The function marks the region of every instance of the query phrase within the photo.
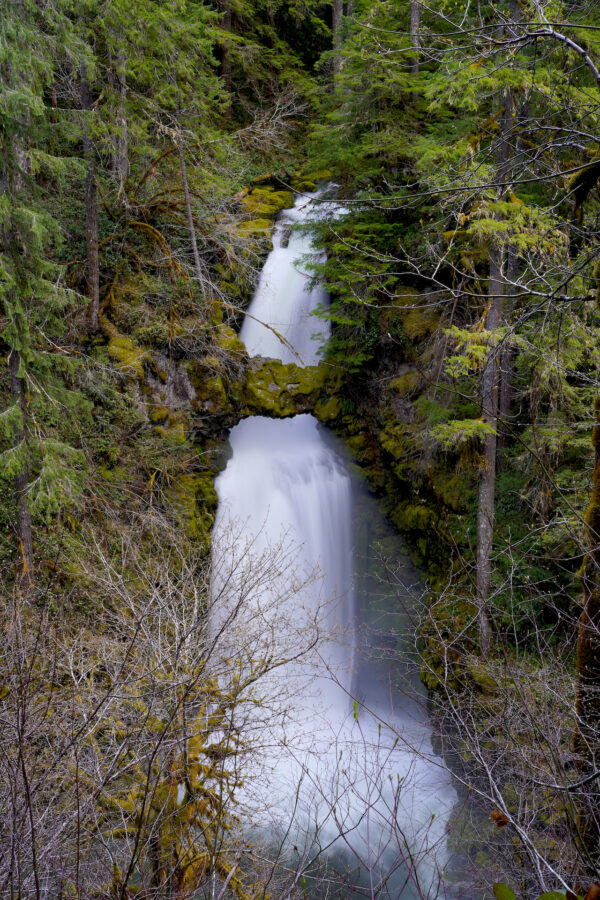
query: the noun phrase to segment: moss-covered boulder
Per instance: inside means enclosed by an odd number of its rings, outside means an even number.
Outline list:
[[[216,342],[226,355],[227,362],[231,362],[232,359],[239,360],[248,356],[248,352],[244,344],[232,328],[224,324],[220,324],[216,330],[215,335]]]
[[[263,186],[259,187],[255,187],[245,196],[240,201],[242,205],[252,218],[259,218],[274,217],[282,210],[290,207],[294,205],[294,201],[292,193],[286,190],[275,190],[270,186]]]
[[[100,319],[101,328],[108,338],[108,354],[115,363],[117,368],[126,375],[137,380],[142,381],[144,377],[144,363],[151,360],[149,352],[135,343],[131,338],[121,334],[115,325],[103,315]]]
[[[255,357],[250,360],[242,390],[243,415],[263,415],[275,417],[286,417],[314,410],[319,400],[326,395],[330,369],[324,365],[300,367],[293,363],[285,364],[278,360]]]
[[[273,225],[271,219],[263,217],[240,222],[237,228],[238,233],[243,237],[248,238],[253,238],[261,240],[270,239],[271,232]]]
[[[315,182],[307,179],[293,179],[291,183],[293,190],[299,193],[312,193],[316,191],[316,186]]]
[[[334,394],[329,396],[320,398],[314,406],[313,413],[318,420],[323,424],[331,424],[340,418],[342,411],[342,404],[339,397]]]
[[[188,375],[195,392],[193,406],[195,410],[204,413],[212,413],[221,414],[229,409],[229,399],[222,371],[222,363],[218,358],[212,355],[208,355],[198,360],[189,361],[186,366]]]
[[[211,531],[216,513],[218,501],[211,474],[207,472],[199,474],[183,474],[178,477],[170,493],[171,502],[180,524],[189,538],[199,541],[205,545],[209,544]]]

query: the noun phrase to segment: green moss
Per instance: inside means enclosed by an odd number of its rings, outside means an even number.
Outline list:
[[[494,694],[498,692],[499,688],[498,682],[489,672],[486,668],[484,661],[478,658],[472,658],[467,660],[467,672],[484,694]]]
[[[170,342],[171,337],[168,324],[161,321],[154,321],[148,325],[137,327],[133,333],[137,342],[141,344],[150,346],[161,347]]]
[[[210,542],[210,532],[213,524],[218,502],[217,496],[211,476],[207,473],[200,474],[182,474],[177,480],[171,492],[171,499],[173,507],[182,527],[191,539],[201,541],[206,547]]]
[[[420,503],[412,501],[401,501],[395,508],[391,516],[392,520],[396,526],[402,533],[411,532],[421,532],[426,531],[433,527],[435,517],[432,509],[423,502]]]
[[[139,346],[130,338],[120,333],[114,324],[105,317],[101,315],[100,322],[102,329],[109,339],[108,346],[108,354],[117,364],[117,368],[127,374],[140,380],[144,379],[144,372],[143,363],[150,360],[148,352]]]
[[[403,397],[412,395],[417,391],[420,385],[420,378],[419,373],[415,370],[406,373],[392,380],[389,385],[391,390]]]
[[[275,191],[271,186],[253,188],[251,192],[241,199],[241,203],[246,210],[254,217],[260,218],[273,217],[283,209],[293,206],[294,202],[292,193],[289,191]]]
[[[150,413],[150,420],[155,424],[163,422],[168,418],[170,411],[168,407],[164,406],[156,406]]]
[[[396,460],[401,459],[410,449],[407,439],[407,426],[400,424],[394,424],[383,429],[380,433],[379,438],[379,442],[383,450]]]
[[[219,346],[225,350],[229,354],[241,357],[249,356],[245,346],[233,329],[226,325],[221,324],[216,331],[215,339]]]
[[[346,438],[346,445],[356,460],[364,465],[374,461],[375,458],[373,444],[366,433],[360,433]]]
[[[461,512],[470,506],[474,498],[473,487],[468,476],[463,473],[449,473],[444,469],[438,469],[431,475],[434,491],[444,505],[455,512]]]
[[[328,168],[305,173],[301,173],[296,177],[315,183],[329,180],[333,177],[333,173]]]
[[[156,426],[156,432],[170,441],[175,444],[183,444],[186,440],[186,426],[181,412],[171,413],[167,420],[162,424]]]
[[[325,400],[318,401],[315,406],[313,411],[316,418],[323,423],[330,423],[339,418],[341,411],[341,402],[339,398],[335,396],[331,396]]]
[[[135,344],[133,340],[123,335],[117,335],[109,339],[108,349],[109,355],[117,364],[117,368],[130,376],[134,376],[141,381],[144,377],[144,373],[143,362],[149,359],[147,351]]]
[[[259,414],[277,417],[285,417],[312,410],[324,391],[329,375],[329,369],[325,365],[300,367],[293,363],[285,364],[279,361],[270,359],[259,362],[252,362],[248,369],[243,387],[244,414]]]
[[[316,183],[310,180],[306,180],[294,179],[291,185],[294,190],[300,193],[312,193],[316,191]]]
[[[405,316],[403,322],[404,331],[411,340],[420,340],[437,329],[440,321],[440,315],[434,309],[428,308],[420,308],[408,311]]]
[[[272,220],[262,217],[247,221],[240,222],[237,228],[238,233],[243,237],[252,237],[265,238],[270,236],[273,225]]]

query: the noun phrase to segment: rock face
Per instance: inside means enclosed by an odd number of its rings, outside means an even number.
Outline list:
[[[316,366],[300,367],[293,363],[285,364],[278,360],[259,357],[246,359],[238,372],[219,371],[218,361],[214,357],[209,360],[201,360],[188,363],[190,378],[196,390],[193,406],[194,427],[201,433],[216,432],[221,436],[243,418],[257,415],[278,418],[285,418],[304,413],[312,413],[321,423],[332,423],[340,415],[340,402],[336,395],[339,388],[339,378],[331,367],[323,363]]]
[[[300,367],[294,363],[283,363],[277,360],[255,357],[249,360],[242,389],[242,415],[262,415],[281,418],[309,412],[313,413],[321,420],[332,420],[339,411],[335,394],[336,386],[331,367],[325,364],[313,366]]]

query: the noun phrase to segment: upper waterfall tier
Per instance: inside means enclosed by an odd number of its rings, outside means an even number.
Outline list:
[[[263,268],[251,310],[252,318],[247,317],[239,334],[251,355],[258,355],[306,365],[315,365],[319,360],[319,351],[330,335],[330,322],[310,314],[318,307],[326,304],[327,295],[322,285],[310,286],[310,261],[321,262],[324,256],[316,251],[310,235],[291,226],[304,224],[326,215],[330,218],[335,212],[342,213],[341,208],[329,203],[316,205],[313,201],[318,195],[302,195],[297,198],[294,208],[284,211],[279,218],[273,237],[273,248]]]

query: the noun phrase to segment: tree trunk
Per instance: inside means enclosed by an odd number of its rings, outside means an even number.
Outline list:
[[[29,590],[33,583],[33,553],[32,520],[27,498],[27,493],[29,485],[29,473],[27,465],[23,464],[19,473],[15,475],[14,483],[17,502],[17,536],[19,544],[20,560],[17,582],[22,590]],[[25,419],[27,414],[26,396],[24,380],[19,375],[20,353],[13,348],[10,353],[11,396],[19,404],[23,419],[23,426],[15,436],[15,446],[19,447],[26,439]]]
[[[178,146],[182,179],[188,224],[193,254],[195,272],[199,287],[202,291],[206,304],[207,301],[204,284],[205,284],[197,243],[192,211],[191,202],[183,144],[181,133],[178,136]]]
[[[341,57],[342,41],[343,9],[343,0],[332,0],[332,36],[333,58],[333,80],[335,81],[341,70],[341,66],[342,56]]]
[[[489,351],[483,374],[482,387],[482,407],[484,420],[494,429],[494,433],[486,435],[484,440],[483,469],[480,478],[478,500],[477,529],[477,589],[479,642],[481,654],[488,655],[492,644],[492,630],[487,605],[491,581],[491,558],[493,539],[494,507],[495,499],[497,427],[498,421],[498,360],[495,348],[491,347]],[[490,254],[489,292],[490,302],[486,323],[486,330],[492,332],[499,327],[502,318],[503,290],[504,286],[502,270],[503,252],[499,247],[492,247]]]
[[[122,190],[129,173],[128,152],[128,126],[126,109],[127,87],[125,69],[125,62],[121,54],[117,58],[117,67],[116,74],[119,92],[119,99],[118,103],[116,143],[113,164],[113,170]]]
[[[418,74],[419,70],[419,61],[420,41],[419,37],[420,19],[421,12],[419,0],[411,0],[411,20],[410,27],[411,43],[414,49],[414,55],[410,59],[409,69],[412,74]]]
[[[86,283],[87,295],[90,300],[88,311],[88,331],[93,334],[99,330],[99,263],[98,240],[98,219],[96,177],[96,167],[94,147],[89,131],[88,123],[84,120],[83,131],[83,146],[86,165],[85,190],[86,238]],[[92,110],[91,94],[84,70],[82,69],[81,96],[82,110]]]
[[[514,349],[509,345],[503,347],[500,358],[500,384],[498,442],[498,449],[505,448],[509,443],[511,431],[510,426],[513,404]],[[518,277],[519,265],[518,257],[515,249],[512,245],[507,252],[504,315],[505,322],[509,320],[514,304],[513,296],[515,292],[515,283]]]
[[[478,500],[477,527],[477,597],[480,652],[485,656],[489,653],[492,643],[492,631],[488,608],[488,600],[491,582],[491,558],[493,542],[498,414],[499,391],[498,386],[499,367],[498,362],[500,350],[496,347],[490,346],[485,364],[482,381],[482,416],[495,432],[484,437],[483,470],[480,477]],[[504,268],[504,248],[492,242],[490,249],[489,289],[489,306],[486,321],[486,329],[492,334],[502,323],[505,286]],[[508,90],[500,119],[497,178],[501,183],[509,179],[512,157],[512,94]],[[500,199],[506,194],[506,187],[500,190]]]

